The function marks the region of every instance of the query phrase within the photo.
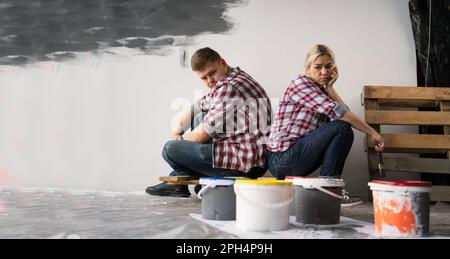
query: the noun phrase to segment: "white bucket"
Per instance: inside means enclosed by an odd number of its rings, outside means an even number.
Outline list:
[[[287,229],[289,226],[289,207],[292,200],[292,183],[280,180],[237,180],[234,186],[234,190],[236,194],[236,223],[239,228],[251,231],[275,231]]]
[[[430,195],[431,189],[431,182],[411,181],[374,181],[368,184],[373,193],[374,218],[375,222],[376,234],[381,237],[404,237],[408,238],[425,236],[429,234]]]

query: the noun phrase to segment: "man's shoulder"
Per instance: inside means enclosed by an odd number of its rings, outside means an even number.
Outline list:
[[[238,67],[233,68],[231,67],[230,66],[230,71],[227,76],[224,77],[221,81],[228,83],[232,82],[232,83],[237,81],[241,78],[246,77],[250,77],[247,73]]]
[[[232,98],[236,97],[240,97],[241,94],[238,86],[230,80],[223,80],[219,81],[214,89],[211,94],[215,98],[219,97],[219,98],[223,97]]]
[[[229,82],[228,83],[235,86],[240,87],[249,87],[247,86],[256,87],[262,87],[253,77],[244,71],[240,69],[239,70],[239,71],[234,77],[230,78]]]
[[[244,71],[237,67],[238,68],[233,68],[231,74],[219,81],[215,91],[227,91],[233,94],[233,96],[251,96],[255,94],[254,90],[257,89],[256,93],[260,96],[264,97],[267,96],[263,87],[252,77]]]
[[[218,82],[217,89],[224,87],[239,87],[248,84],[258,84],[254,79],[242,70],[241,69],[237,67],[238,68],[232,68],[232,71]]]

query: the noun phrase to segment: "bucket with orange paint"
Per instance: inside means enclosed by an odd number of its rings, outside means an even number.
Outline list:
[[[375,220],[376,234],[381,237],[402,237],[411,238],[429,235],[430,194],[432,185],[430,182],[418,181],[373,181],[368,184],[373,193],[374,218]]]

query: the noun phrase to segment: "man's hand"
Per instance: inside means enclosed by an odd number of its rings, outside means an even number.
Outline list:
[[[177,140],[183,140],[182,133],[172,133],[172,139]]]
[[[381,135],[377,133],[372,133],[374,134],[370,135],[370,141],[376,145],[374,147],[377,152],[383,152],[384,150],[384,140],[381,136]]]
[[[193,130],[188,134],[185,136],[184,140],[199,143],[205,143],[212,138],[211,137],[204,129],[203,126],[203,122],[202,122]]]
[[[328,88],[333,87],[334,83],[337,81],[338,77],[338,70],[337,66],[334,66],[334,67],[330,76],[330,80],[328,82],[326,86]]]

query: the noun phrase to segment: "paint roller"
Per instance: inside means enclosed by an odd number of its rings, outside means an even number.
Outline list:
[[[377,152],[378,162],[378,171],[380,175],[380,177],[385,178],[383,177],[387,177],[386,176],[384,168],[384,164],[382,152]]]

